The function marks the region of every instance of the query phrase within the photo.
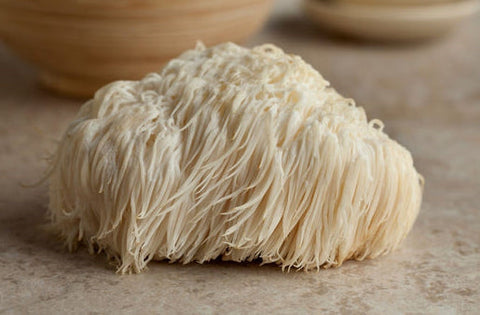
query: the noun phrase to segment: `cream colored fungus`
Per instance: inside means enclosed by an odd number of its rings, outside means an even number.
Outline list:
[[[387,253],[396,247],[412,227],[420,207],[423,181],[415,169],[409,152],[382,132],[382,123],[376,120],[368,122],[364,110],[337,93],[322,76],[298,56],[288,55],[271,44],[248,49],[227,43],[207,49],[200,45],[168,63],[161,72],[150,74],[140,81],[118,81],[104,87],[82,107],[77,117],[69,126],[56,151],[50,182],[50,210],[52,223],[72,249],[81,241],[92,250],[104,251],[118,262],[118,272],[141,272],[150,260],[163,260],[201,263],[220,257],[225,260],[248,261],[259,258],[265,263],[276,263],[282,267],[310,269],[340,265],[345,260],[371,258]]]

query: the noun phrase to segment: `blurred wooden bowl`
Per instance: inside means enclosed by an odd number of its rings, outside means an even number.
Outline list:
[[[100,87],[111,81],[119,79],[137,79],[149,72],[160,70],[163,64],[183,51],[194,47],[197,40],[201,40],[207,45],[228,41],[240,42],[244,40],[262,25],[268,14],[272,0],[81,0],[0,0],[0,37],[8,46],[22,57],[35,65],[40,71],[40,81],[47,87],[64,94],[89,97]]]
[[[391,0],[380,4],[375,0],[342,0],[334,1],[304,0],[304,10],[307,16],[316,24],[327,30],[333,31],[340,34],[364,39],[386,41],[410,41],[434,38],[443,35],[452,29],[460,22],[476,13],[479,8],[479,0],[416,0],[415,4],[410,0],[403,0],[405,4],[399,4],[401,0]]]
[[[333,0],[335,1],[343,3],[350,3],[367,5],[397,5],[401,6],[410,5],[416,5],[437,4],[443,2],[452,2],[452,0]]]

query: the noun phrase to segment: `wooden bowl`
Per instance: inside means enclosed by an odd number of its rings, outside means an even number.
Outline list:
[[[443,35],[452,29],[460,22],[476,13],[479,8],[479,2],[475,0],[419,0],[414,4],[412,0],[401,0],[405,3],[400,5],[400,0],[391,0],[379,5],[378,0],[342,0],[334,1],[304,0],[304,11],[311,20],[323,28],[340,34],[364,39],[386,41],[413,41],[433,38]]]
[[[163,64],[183,51],[194,47],[197,40],[202,40],[207,46],[226,41],[241,42],[258,29],[267,17],[272,0],[81,0],[0,0],[0,36],[8,46],[22,57],[34,64],[40,71],[40,81],[47,87],[64,94],[89,97],[100,87],[111,81],[121,79],[139,79],[147,73],[160,70]]]
[[[398,5],[402,6],[409,5],[416,5],[437,4],[443,2],[450,2],[453,0],[335,0],[335,1],[343,3],[350,3],[367,5]]]

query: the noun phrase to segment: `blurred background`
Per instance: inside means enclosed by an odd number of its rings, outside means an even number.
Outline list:
[[[152,308],[174,303],[176,311],[245,309],[246,305],[254,312],[339,311],[382,312],[473,313],[480,308],[480,23],[476,0],[284,0],[120,1],[0,0],[0,192],[0,275],[3,281],[0,290],[0,310],[28,311],[41,310],[45,312],[68,305],[70,312],[84,309],[75,300],[87,301],[90,308],[100,312],[125,307],[132,293],[137,301]],[[269,42],[303,58],[322,74],[342,95],[355,99],[358,106],[364,107],[370,120],[377,117],[385,122],[386,132],[412,152],[417,170],[425,176],[426,184],[422,209],[414,229],[400,250],[390,256],[361,265],[353,263],[315,276],[303,274],[288,277],[264,266],[260,274],[255,267],[220,265],[221,278],[213,267],[154,265],[148,274],[136,276],[136,280],[123,280],[99,267],[103,260],[93,260],[85,251],[69,256],[34,227],[43,223],[48,196],[46,183],[27,189],[19,185],[33,183],[43,175],[46,168],[45,160],[82,103],[100,86],[115,79],[138,79],[148,72],[159,70],[164,62],[193,46],[198,39],[210,45],[225,41],[234,41],[250,47]],[[168,287],[153,280],[152,274],[168,271],[171,282]],[[86,286],[109,292],[102,298]],[[69,293],[65,293],[62,277],[69,279]],[[208,296],[184,289],[200,287]],[[91,272],[91,278],[83,279],[82,271]],[[110,309],[104,304],[107,296],[110,302]],[[128,283],[130,291],[120,289]]]

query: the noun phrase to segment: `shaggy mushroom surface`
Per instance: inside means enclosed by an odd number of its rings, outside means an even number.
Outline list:
[[[120,273],[143,271],[150,260],[162,260],[203,263],[216,258],[240,262],[260,259],[264,263],[274,263],[284,268],[314,269],[341,265],[344,260],[372,258],[389,252],[399,245],[413,225],[421,204],[423,180],[414,168],[411,154],[382,131],[384,125],[378,120],[368,121],[363,109],[337,93],[319,73],[297,56],[286,54],[274,45],[263,45],[249,49],[228,43],[209,48],[200,45],[172,60],[158,73],[153,73],[138,81],[118,81],[100,89],[93,99],[84,104],[64,135],[53,158],[50,180],[50,213],[52,224],[72,250],[80,242],[97,252],[103,251],[116,262]]]

